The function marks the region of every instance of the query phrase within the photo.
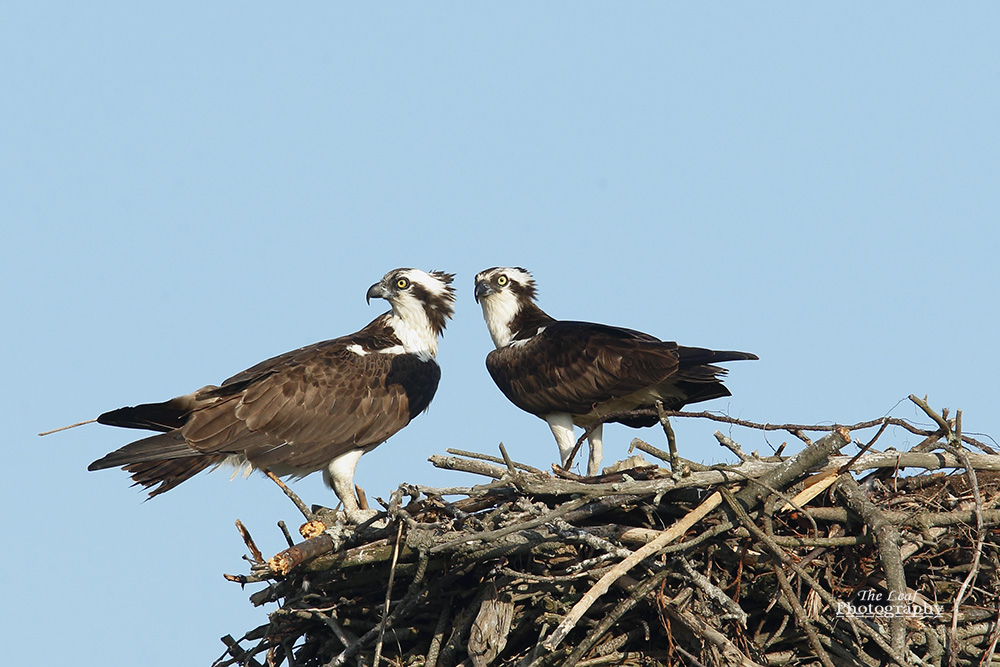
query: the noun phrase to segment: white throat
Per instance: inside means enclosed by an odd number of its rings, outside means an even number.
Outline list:
[[[516,295],[508,289],[500,292],[492,294],[481,299],[483,313],[490,335],[497,349],[508,345],[516,332],[511,330],[511,324],[514,318],[521,310],[521,305]]]
[[[427,316],[421,303],[411,298],[401,298],[392,304],[392,309],[387,322],[401,342],[402,351],[409,354],[413,354],[423,357],[435,357],[438,349],[438,337]]]

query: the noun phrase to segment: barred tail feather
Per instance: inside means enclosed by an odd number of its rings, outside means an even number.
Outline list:
[[[131,478],[137,485],[141,485],[149,491],[149,499],[175,487],[205,469],[223,462],[225,455],[210,455],[204,456],[167,460],[141,462],[124,466],[125,470],[131,474]]]

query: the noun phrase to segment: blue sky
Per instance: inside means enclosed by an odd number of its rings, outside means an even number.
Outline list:
[[[242,633],[267,619],[222,572],[246,572],[234,519],[242,519],[268,554],[283,547],[275,521],[298,522],[293,506],[262,476],[230,483],[223,470],[201,476],[148,503],[120,470],[87,473],[87,464],[135,434],[94,425],[40,439],[35,434],[129,404],[165,399],[220,380],[276,353],[357,330],[382,311],[383,303],[364,304],[365,289],[393,267],[456,271],[459,305],[441,347],[442,383],[430,411],[362,460],[357,479],[370,495],[386,497],[401,482],[449,485],[469,480],[433,468],[425,459],[449,446],[494,453],[502,440],[514,458],[545,468],[557,457],[546,424],[512,407],[492,384],[482,363],[492,344],[471,293],[474,273],[494,265],[524,265],[539,279],[542,307],[555,316],[623,325],[687,344],[756,352],[760,362],[730,364],[732,397],[703,406],[758,421],[850,423],[887,414],[927,422],[904,398],[912,392],[963,411],[966,431],[1000,435],[996,403],[1000,211],[1000,49],[996,4],[869,3],[712,6],[651,3],[355,4],[323,2],[114,3],[20,3],[0,9],[0,184],[5,367],[6,481],[2,489],[7,547],[5,655],[13,665],[72,654],[77,665],[208,664],[224,652],[219,636]],[[715,424],[685,421],[677,426],[682,454],[707,462],[728,458],[711,437]],[[606,459],[620,458],[634,435],[662,445],[660,431],[607,428]],[[294,486],[308,502],[334,502],[316,475]],[[785,439],[736,429],[731,434],[750,451]],[[883,443],[905,448],[913,440],[896,431]]]

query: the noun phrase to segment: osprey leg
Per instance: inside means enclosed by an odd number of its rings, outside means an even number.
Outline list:
[[[361,510],[355,491],[354,478],[356,467],[361,457],[367,450],[363,449],[357,449],[346,452],[334,459],[323,472],[324,480],[334,491],[343,504],[346,517],[351,523],[362,523],[378,514],[376,510]]]
[[[593,430],[588,437],[590,448],[590,453],[587,471],[588,476],[595,476],[599,474],[603,456],[603,424],[598,424]]]

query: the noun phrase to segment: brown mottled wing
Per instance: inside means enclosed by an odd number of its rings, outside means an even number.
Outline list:
[[[348,350],[345,342],[335,340],[291,352],[258,365],[232,378],[211,393],[219,400],[210,407],[195,412],[182,429],[183,437],[196,449],[204,453],[241,452],[256,465],[264,467],[281,463],[305,469],[317,469],[345,451],[379,444],[406,425],[411,420],[411,403],[429,404],[441,372],[434,361],[422,362],[407,355],[394,356],[372,352],[362,356]]]
[[[546,324],[543,331],[522,344],[513,344],[493,351],[486,357],[487,368],[499,388],[518,407],[533,414],[542,415],[553,412],[587,413],[597,404],[613,398],[627,395],[660,382],[678,369],[677,345],[640,332],[597,324],[567,321],[557,321]]]

